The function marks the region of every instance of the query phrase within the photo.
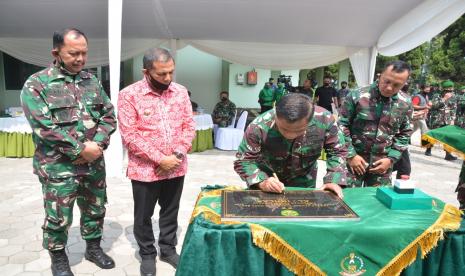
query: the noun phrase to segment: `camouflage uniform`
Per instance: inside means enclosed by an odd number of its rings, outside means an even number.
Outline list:
[[[456,118],[454,123],[455,125],[465,129],[465,94],[460,94],[462,95],[457,95],[457,107]],[[457,198],[460,204],[460,209],[465,209],[465,159],[462,164],[462,168],[460,173],[458,186],[457,186],[456,190],[457,194]]]
[[[348,88],[342,88],[337,92],[338,104],[338,108],[339,110],[341,106],[344,105],[344,104],[346,97],[350,91]]]
[[[413,109],[410,98],[408,95],[400,91],[395,95],[389,98],[383,97],[378,88],[378,83],[376,82],[369,87],[351,91],[347,96],[344,104],[341,109],[340,120],[340,126],[345,136],[348,147],[348,159],[358,154],[370,165],[383,158],[391,158],[393,165],[400,158],[403,151],[407,150],[412,130],[411,120]],[[384,185],[391,185],[391,177],[392,167],[384,174],[373,174],[367,173],[361,177],[351,173],[350,168],[347,174],[348,185],[355,186],[362,186],[363,182],[365,186]]]
[[[217,123],[219,127],[227,127],[232,121],[235,115],[236,111],[236,105],[232,102],[228,100],[225,102],[222,101],[216,104],[212,115],[214,121],[219,120],[219,122]]]
[[[452,97],[444,101],[442,93],[436,93],[432,99],[432,105],[429,113],[429,128],[434,129],[449,125],[454,121],[455,116],[455,112],[457,108],[457,100],[456,96],[452,96]]]
[[[95,141],[104,149],[108,147],[110,135],[115,131],[116,121],[113,106],[99,82],[94,76],[84,71],[74,76],[57,66],[51,66],[29,77],[24,86],[21,95],[22,106],[33,131],[33,138],[36,148],[33,160],[33,169],[42,185],[46,216],[43,226],[43,245],[46,250],[59,250],[65,247],[67,240],[67,232],[72,223],[73,206],[76,199],[81,212],[81,235],[86,240],[101,237],[105,211],[106,195],[105,166],[103,156],[93,162],[80,165],[71,164],[79,155],[84,148],[84,141]]]
[[[314,115],[309,124],[305,134],[291,141],[283,137],[275,125],[275,109],[262,114],[251,123],[246,130],[244,138],[239,147],[234,164],[234,169],[245,182],[250,186],[260,183],[275,173],[286,186],[315,187],[317,174],[317,161],[323,148],[327,151],[327,174],[323,179],[323,183],[335,183],[341,185],[346,185],[346,176],[345,161],[347,153],[343,135],[339,129],[331,113],[316,105]]]

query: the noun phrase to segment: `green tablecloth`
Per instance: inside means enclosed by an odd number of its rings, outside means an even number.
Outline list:
[[[32,139],[32,134],[0,132],[0,157],[32,157],[34,153],[34,145]]]
[[[405,229],[406,225],[418,223],[419,221],[434,222],[434,218],[425,220],[418,215],[425,214],[429,217],[437,210],[441,209],[443,205],[439,200],[436,207],[431,211],[391,211],[381,206],[374,196],[375,188],[356,189],[345,190],[346,201],[361,217],[365,221],[358,222],[308,222],[309,227],[295,222],[257,223],[274,231],[295,249],[307,251],[306,256],[315,252],[320,252],[309,259],[322,266],[329,264],[333,272],[327,275],[335,275],[339,272],[343,272],[341,256],[346,253],[339,249],[350,248],[356,244],[359,248],[354,248],[356,254],[366,261],[365,266],[367,271],[358,275],[374,275],[379,271],[374,271],[373,267],[367,267],[368,261],[372,262],[388,251],[384,243],[377,242],[381,233],[390,232],[393,238],[401,240],[412,239]],[[213,223],[214,217],[209,216],[209,212],[202,212],[201,215],[195,216],[187,231],[179,264],[176,275],[294,275],[287,268],[253,243],[254,236],[248,224],[237,224],[231,225]],[[464,237],[465,227],[463,221],[461,227],[458,231],[446,233],[446,239],[439,242],[437,247],[422,261],[419,255],[412,265],[402,272],[406,275],[465,275],[465,241]],[[206,202],[210,209],[216,212],[221,209],[220,198],[212,196],[198,200],[197,206],[203,206]],[[346,241],[337,249],[326,248],[329,236],[342,235],[341,239]],[[361,236],[353,234],[367,229],[360,229],[364,224],[370,231]],[[402,227],[395,225],[391,222],[397,218]],[[373,214],[373,208],[383,211],[377,215]],[[294,228],[299,228],[304,231],[297,235]],[[336,225],[346,224],[342,228]],[[394,240],[391,246],[398,242]],[[419,229],[419,233],[425,230]],[[383,275],[391,275],[387,272]],[[388,225],[379,224],[383,222]],[[347,226],[346,231],[342,230]]]
[[[193,141],[192,142],[192,148],[191,152],[200,152],[204,151],[208,149],[213,149],[213,131],[212,129],[208,129],[206,130],[196,130],[196,135]]]

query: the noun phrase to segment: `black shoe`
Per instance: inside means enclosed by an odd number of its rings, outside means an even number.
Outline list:
[[[427,156],[431,156],[432,155],[431,152],[431,148],[427,148],[425,152],[426,157]]]
[[[179,261],[180,256],[175,252],[174,254],[167,256],[160,254],[159,258],[160,260],[169,264],[172,266],[176,269]]]
[[[156,263],[155,256],[152,257],[154,258],[143,258],[141,262],[140,268],[140,272],[141,276],[155,276],[156,274]]]
[[[85,259],[86,259],[94,263],[99,267],[103,269],[110,269],[115,267],[115,263],[112,258],[105,253],[103,251],[101,247],[100,246],[100,238],[96,238],[98,239],[86,240],[87,245],[85,255]]]
[[[448,161],[452,161],[457,160],[457,157],[454,156],[449,153],[446,153],[446,155],[444,159]]]
[[[49,251],[49,252],[51,259],[51,268],[53,276],[74,276],[70,268],[69,261],[64,249],[56,251]]]

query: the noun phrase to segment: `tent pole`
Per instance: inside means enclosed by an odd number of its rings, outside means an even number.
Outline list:
[[[122,14],[123,0],[112,0],[108,2],[108,45],[110,77],[110,90],[111,100],[116,110],[118,95],[119,91],[120,75],[121,49],[121,36]],[[107,160],[111,160],[114,162],[106,162],[106,168],[107,176],[112,177],[123,177],[123,150],[121,137],[118,129],[111,137],[110,145],[105,154]]]

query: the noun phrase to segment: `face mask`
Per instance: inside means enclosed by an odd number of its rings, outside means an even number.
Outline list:
[[[342,88],[345,89],[346,87],[346,85],[342,85]]]
[[[221,97],[221,101],[225,102],[226,101],[229,99],[226,97]]]
[[[56,58],[56,63],[60,66],[61,70],[65,71],[67,74],[71,75],[75,75],[78,73],[72,73],[66,68],[65,64],[60,56],[57,53]]]
[[[146,76],[147,80],[152,88],[152,89],[156,90],[163,91],[167,90],[170,84],[164,84],[160,82],[159,82],[153,78],[150,74],[146,73]]]

